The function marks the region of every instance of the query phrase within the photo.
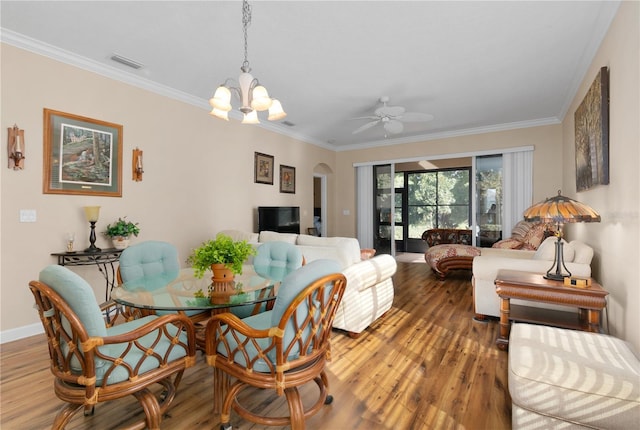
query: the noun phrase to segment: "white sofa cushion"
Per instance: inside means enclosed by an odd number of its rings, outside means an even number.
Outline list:
[[[557,240],[557,237],[552,236],[545,239],[535,252],[532,258],[538,260],[544,260],[553,261],[555,258],[555,248]],[[561,239],[562,244],[563,242],[563,256],[564,262],[574,262],[575,251],[574,246],[569,243],[565,240]]]
[[[254,244],[258,242],[259,237],[258,233],[252,233],[236,230],[231,229],[229,230],[222,230],[217,234],[223,234],[229,236],[234,241],[241,241],[243,240],[248,242]]]
[[[307,235],[299,235],[296,244],[301,247],[306,261],[312,261],[318,258],[316,255],[325,255],[325,251],[319,248],[330,248],[333,258],[341,262],[344,268],[361,261],[360,246],[358,240],[354,238],[340,237],[319,237]]]
[[[296,244],[296,240],[299,234],[289,233],[282,233],[270,231],[262,231],[259,235],[259,242],[267,242],[280,241],[292,244]]]
[[[577,263],[590,265],[594,255],[594,249],[582,242],[577,240],[574,240],[569,243],[574,250],[574,257],[573,262]]]

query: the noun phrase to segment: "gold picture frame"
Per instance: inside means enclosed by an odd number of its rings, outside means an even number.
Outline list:
[[[595,79],[575,113],[575,146],[576,168],[576,192],[585,191],[599,185],[609,184],[609,72],[607,67],[601,67]]]
[[[274,181],[273,177],[274,167],[274,156],[257,152],[254,152],[254,182],[272,185]]]
[[[97,196],[122,197],[122,125],[48,109],[44,109],[44,160],[43,193],[50,194],[93,195]]]
[[[280,193],[290,193],[295,194],[295,167],[283,165],[280,165]]]

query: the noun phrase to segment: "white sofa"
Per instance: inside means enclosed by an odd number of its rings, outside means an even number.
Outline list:
[[[338,329],[345,330],[352,336],[357,336],[392,307],[394,295],[394,290],[392,278],[396,271],[397,265],[395,260],[392,256],[385,254],[375,256],[369,259],[362,260],[360,246],[358,240],[354,238],[336,237],[322,237],[265,231],[259,233],[249,233],[236,230],[224,230],[219,232],[230,236],[235,240],[245,240],[257,247],[262,243],[273,241],[284,241],[295,245],[301,250],[304,260],[308,262],[320,259],[331,259],[339,262],[343,273],[347,280],[347,286],[336,314],[333,326]]]
[[[474,304],[476,318],[481,320],[488,316],[500,317],[500,303],[499,298],[495,291],[495,279],[499,270],[504,269],[524,271],[545,274],[553,264],[557,237],[547,237],[536,251],[512,249],[483,248],[481,255],[474,258],[472,267],[473,275],[472,280]],[[563,242],[564,256],[565,265],[574,277],[591,277],[591,261],[593,257],[593,249],[580,241],[575,240],[570,242]],[[574,311],[574,309],[567,307],[512,300],[512,304],[521,304],[565,311]]]

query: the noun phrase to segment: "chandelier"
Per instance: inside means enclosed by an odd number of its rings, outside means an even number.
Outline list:
[[[272,121],[283,119],[286,115],[281,104],[277,99],[270,98],[265,87],[260,85],[259,81],[250,74],[251,69],[249,65],[248,56],[247,28],[251,22],[251,8],[247,0],[243,0],[243,5],[242,18],[244,38],[244,60],[241,67],[242,72],[238,79],[238,86],[232,86],[234,80],[229,78],[222,84],[217,89],[214,95],[209,101],[212,108],[210,114],[221,119],[228,120],[228,112],[232,110],[231,99],[232,91],[240,101],[242,106],[238,110],[243,113],[242,124],[257,124],[260,122],[257,115],[258,111],[269,110],[268,120]]]

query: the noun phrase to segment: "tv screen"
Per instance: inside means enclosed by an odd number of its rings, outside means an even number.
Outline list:
[[[291,233],[300,234],[300,212],[299,207],[258,207],[258,222],[259,232],[264,231],[272,231],[284,233]]]

